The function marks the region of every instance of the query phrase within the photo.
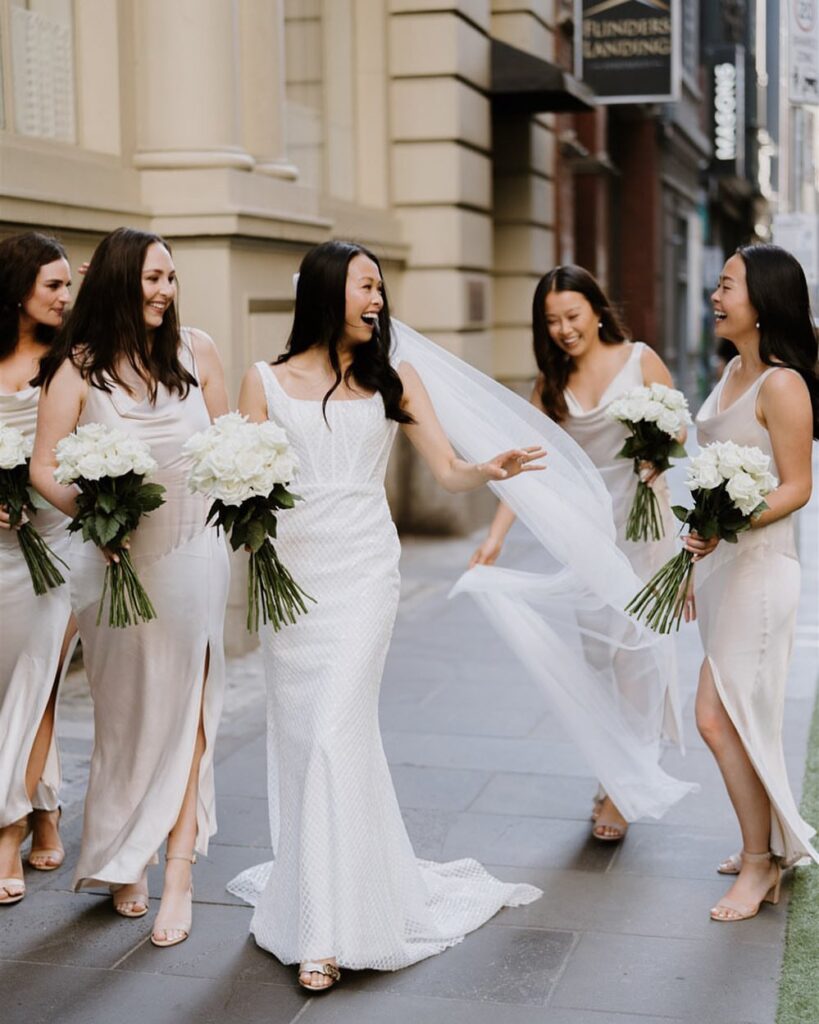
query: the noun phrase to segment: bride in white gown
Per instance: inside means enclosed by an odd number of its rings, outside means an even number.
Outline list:
[[[228,888],[257,906],[250,927],[258,943],[285,963],[300,963],[299,982],[311,990],[327,989],[339,976],[339,966],[396,970],[448,948],[504,907],[536,900],[541,892],[533,886],[501,883],[470,858],[441,865],[416,859],[405,829],[384,754],[378,724],[378,693],[399,599],[399,542],[386,500],[383,477],[399,422],[438,480],[449,491],[464,491],[538,470],[542,448],[513,449],[477,464],[458,459],[437,419],[424,385],[409,362],[390,365],[387,346],[377,336],[389,337],[390,323],[378,262],[372,254],[350,243],[328,242],[311,251],[303,260],[298,283],[294,324],[286,355],[275,364],[257,363],[244,378],[239,409],[256,422],[271,418],[284,426],[301,462],[295,489],[305,500],[280,517],[278,551],[297,581],[317,602],[295,625],[262,635],[268,690],[269,801],[274,862],[245,871]]]

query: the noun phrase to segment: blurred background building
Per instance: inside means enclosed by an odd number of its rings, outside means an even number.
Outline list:
[[[817,280],[817,118],[819,55],[818,0],[787,4],[782,0],[259,0],[0,0],[0,234],[33,226],[58,234],[78,267],[104,232],[122,224],[152,229],[171,239],[180,276],[182,318],[212,334],[222,353],[233,396],[246,366],[283,350],[293,303],[292,275],[309,246],[334,236],[362,241],[381,255],[396,314],[482,369],[516,386],[527,387],[534,370],[529,327],[534,284],[555,263],[580,262],[598,276],[620,306],[635,335],[657,347],[692,397],[705,386],[712,365],[707,298],[726,254],[741,242],[771,237],[773,216],[779,236],[799,254]],[[440,495],[406,451],[399,451],[392,470],[391,499],[399,522],[412,529],[463,530],[487,505]]]

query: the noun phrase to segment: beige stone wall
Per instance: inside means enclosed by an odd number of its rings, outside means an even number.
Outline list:
[[[548,117],[493,120],[489,95],[492,36],[549,58],[554,46],[552,0],[141,0],[30,0],[0,0],[2,107],[0,134],[0,233],[34,225],[61,235],[77,267],[102,234],[124,223],[157,231],[171,239],[180,276],[182,319],[211,333],[221,350],[232,398],[249,363],[281,352],[289,329],[293,273],[307,247],[330,237],[353,237],[383,255],[394,308],[400,316],[487,372],[517,381],[532,373],[528,326],[531,294],[538,276],[552,264],[554,131]],[[488,513],[487,501],[441,495],[401,445],[389,476],[395,510],[412,527],[463,530]],[[25,72],[37,86],[23,111],[16,84]]]

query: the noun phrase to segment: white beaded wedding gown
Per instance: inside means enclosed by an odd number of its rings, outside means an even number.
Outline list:
[[[256,906],[250,927],[258,943],[286,964],[334,956],[341,967],[396,970],[446,949],[494,915],[502,907],[530,903],[541,894],[534,886],[501,883],[470,858],[439,865],[416,858],[402,820],[381,741],[378,722],[378,693],[399,599],[399,542],[385,497],[384,475],[397,424],[386,418],[380,394],[359,400],[330,400],[324,421],[321,402],[294,399],[283,390],[269,364],[257,363],[268,401],[268,417],[284,427],[301,463],[295,490],[305,499],[279,518],[278,552],[298,583],[317,601],[305,616],[276,634],[268,626],[262,638],[268,693],[268,780],[273,861],[245,871],[228,885],[230,891]]]

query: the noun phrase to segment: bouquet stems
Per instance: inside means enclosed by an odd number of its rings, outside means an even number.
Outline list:
[[[247,629],[251,632],[258,632],[260,615],[263,624],[271,623],[276,632],[286,623],[294,624],[298,613],[306,614],[308,610],[305,601],[316,601],[305,593],[279,559],[270,540],[266,537],[261,546],[250,554],[248,576],[248,600]]]
[[[661,568],[626,606],[626,611],[645,621],[651,628],[660,633],[670,633],[672,628],[679,630],[693,566],[693,555],[687,550],[682,550]]]
[[[64,584],[65,580],[55,562],[59,562],[64,568],[68,568],[67,564],[51,550],[39,533],[29,522],[24,522],[17,531],[18,542],[29,571],[35,594],[41,597],[48,589]]]
[[[643,480],[639,480],[635,497],[632,505],[627,523],[626,539],[637,542],[649,540],[658,541],[664,536],[664,528],[661,516],[659,503],[653,488],[647,484]]]
[[[101,598],[99,603],[96,624],[100,626],[106,596],[110,590],[108,625],[113,628],[122,628],[140,621],[146,622],[156,618],[156,613],[148,595],[138,578],[129,552],[124,547],[117,551],[119,562],[110,562],[106,567]]]

